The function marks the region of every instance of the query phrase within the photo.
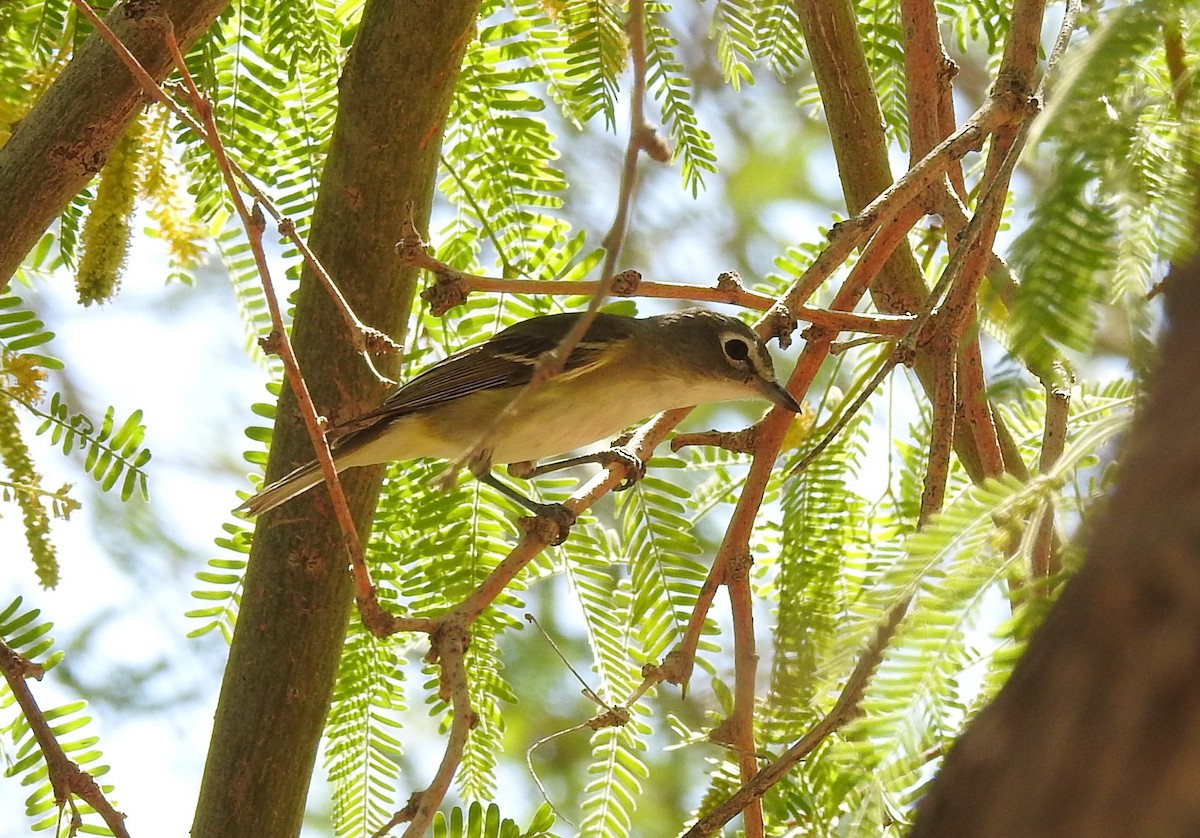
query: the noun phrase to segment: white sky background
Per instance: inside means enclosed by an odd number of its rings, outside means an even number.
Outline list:
[[[110,402],[122,417],[141,407],[153,458],[147,466],[151,501],[100,499],[78,456],[68,458],[50,448],[48,438],[32,436],[37,422],[26,423],[27,437],[48,487],[75,482],[73,493],[85,505],[66,522],[54,522],[53,537],[63,569],[58,589],[43,592],[33,574],[16,506],[0,505],[0,545],[8,570],[0,580],[0,602],[19,594],[55,623],[56,648],[69,648],[79,634],[100,623],[87,649],[71,649],[64,664],[83,684],[111,690],[128,681],[121,672],[165,664],[168,668],[147,680],[144,692],[119,713],[104,701],[89,708],[117,798],[133,835],[186,835],[190,826],[226,648],[219,633],[188,641],[184,636],[200,624],[182,615],[199,604],[188,593],[199,586],[193,576],[218,549],[213,543],[246,481],[234,470],[246,442],[241,430],[251,423],[250,403],[264,400],[264,375],[243,351],[244,334],[228,283],[221,272],[203,271],[195,288],[162,285],[167,270],[157,242],[139,237],[117,298],[106,305],[85,309],[78,306],[69,276],[36,285],[36,307],[56,337],[51,351],[65,361],[70,380],[82,388],[76,408],[98,418]],[[133,555],[119,556],[125,545],[106,544],[127,527],[106,522],[107,515],[159,517],[163,531],[177,543],[155,552],[132,544]],[[23,800],[28,792],[13,779],[0,782],[0,834],[27,835]],[[58,668],[32,687],[43,709],[79,697],[61,685]],[[124,561],[133,565],[127,573],[114,565]],[[13,286],[27,300],[30,290]],[[192,696],[175,705],[179,694]]]

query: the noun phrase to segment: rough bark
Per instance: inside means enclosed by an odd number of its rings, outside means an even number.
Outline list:
[[[1163,838],[1200,835],[1200,425],[1200,261],[1173,273],[1167,292],[1169,326],[1144,408],[1127,439],[1115,490],[1093,531],[1084,564],[1033,638],[1008,683],[952,749],[919,810],[913,838],[1020,835],[1024,838],[1112,835]]]
[[[298,832],[344,638],[352,589],[346,551],[326,492],[319,488],[260,519],[254,537],[236,629],[225,674],[192,835],[196,838],[294,835]],[[473,36],[478,0],[373,0],[367,3],[357,37],[341,79],[338,115],[313,219],[311,245],[362,319],[398,338],[413,301],[416,271],[399,265],[394,249],[406,216],[405,203],[413,200],[418,227],[428,219],[444,123],[465,47]],[[319,413],[341,420],[378,405],[385,391],[351,348],[344,323],[335,314],[322,287],[306,271],[298,292],[292,341]],[[268,470],[272,478],[313,457],[313,448],[297,414],[295,398],[286,390],[279,405]],[[342,481],[358,528],[365,540],[379,485],[380,469],[358,469]]]
[[[136,79],[98,34],[92,34],[0,150],[0,293],[5,289],[18,266],[52,222],[102,167],[115,143],[148,100]],[[124,3],[112,10],[105,20],[154,78],[163,79],[171,66],[160,17],[169,17],[181,47],[186,50],[228,4],[228,0],[163,0],[162,4],[142,1]]]

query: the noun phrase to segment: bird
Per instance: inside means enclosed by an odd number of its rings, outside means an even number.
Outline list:
[[[470,464],[473,474],[538,512],[545,509],[494,478],[490,471],[492,464],[530,464],[607,439],[654,414],[675,408],[760,397],[797,414],[803,409],[776,379],[772,358],[762,340],[741,319],[696,307],[640,318],[599,311],[560,372],[527,398],[499,429],[490,447]],[[457,459],[468,451],[525,384],[531,382],[539,357],[555,348],[581,316],[578,312],[536,316],[508,327],[484,342],[456,352],[401,385],[377,409],[330,429],[331,451],[336,470],[421,458]],[[235,510],[257,516],[276,508],[323,481],[320,465],[313,459],[253,494]]]

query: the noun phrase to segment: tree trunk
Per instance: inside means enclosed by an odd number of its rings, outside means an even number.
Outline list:
[[[345,546],[324,488],[319,488],[262,517],[256,529],[236,628],[224,679],[192,835],[196,838],[297,835],[344,639],[352,588]],[[444,125],[464,51],[474,34],[478,0],[370,0],[341,80],[338,115],[313,219],[310,244],[362,320],[399,338],[412,304],[416,271],[399,265],[394,249],[411,200],[418,225],[427,224]],[[337,421],[379,405],[385,391],[351,347],[345,327],[319,283],[305,271],[298,296],[292,341],[318,410]],[[295,397],[286,389],[280,401],[268,470],[272,478],[313,457],[312,445],[297,413]],[[366,540],[382,469],[357,469],[343,480],[358,530]]]
[[[1085,562],[1032,640],[1008,683],[952,749],[919,810],[912,838],[995,836],[1030,838],[1111,835],[1154,838],[1200,835],[1200,422],[1200,258],[1173,272],[1166,291],[1169,326],[1145,405],[1127,440],[1115,490],[1091,535]]]

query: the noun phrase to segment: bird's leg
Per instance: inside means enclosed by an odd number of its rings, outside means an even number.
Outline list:
[[[631,487],[645,475],[646,468],[645,463],[626,447],[618,445],[593,454],[578,456],[540,465],[529,462],[508,464],[507,469],[510,474],[521,479],[527,479],[571,467],[585,464],[594,463],[606,466],[617,462],[625,466],[626,474],[621,484],[616,487],[615,491],[624,491]]]
[[[494,488],[512,500],[516,501],[547,521],[556,528],[557,532],[547,539],[553,545],[561,544],[566,540],[570,528],[577,516],[563,504],[555,503],[539,503],[499,480],[490,470],[490,452],[486,452],[468,466],[476,479]]]

